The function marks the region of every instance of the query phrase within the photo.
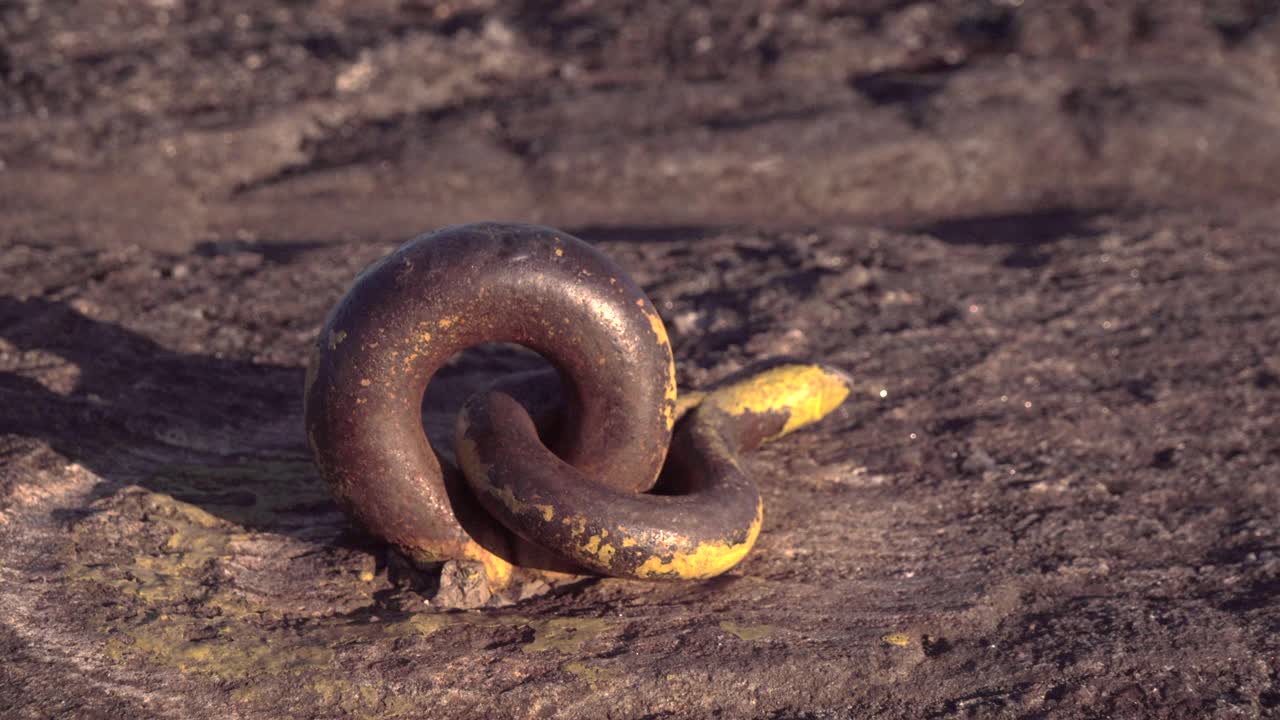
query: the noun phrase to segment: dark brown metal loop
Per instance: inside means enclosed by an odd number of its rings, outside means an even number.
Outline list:
[[[534,424],[522,405],[500,391],[472,396],[459,417],[455,445],[467,480],[487,510],[505,526],[532,543],[553,549],[585,568],[606,575],[644,579],[698,579],[716,576],[739,562],[753,546],[762,524],[762,503],[756,486],[742,469],[737,455],[825,416],[848,396],[851,379],[837,370],[816,365],[784,364],[750,374],[709,393],[696,395],[687,414],[677,425],[668,458],[666,495],[626,493],[598,485],[547,450],[539,440]]]
[[[510,536],[474,506],[458,475],[443,470],[422,429],[420,408],[426,385],[444,362],[463,349],[484,342],[514,342],[538,351],[560,371],[564,393],[564,420],[555,452],[584,474],[620,490],[635,492],[652,487],[664,460],[674,417],[676,393],[670,347],[659,316],[640,290],[614,263],[581,241],[545,226],[483,224],[451,227],[416,238],[363,272],[326,321],[310,367],[305,397],[307,434],[320,470],[345,510],[363,527],[425,561],[467,558],[481,560],[500,576],[502,562],[519,560]]]

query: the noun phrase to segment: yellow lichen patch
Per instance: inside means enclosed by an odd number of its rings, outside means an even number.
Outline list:
[[[202,509],[163,494],[147,492],[145,502],[149,521],[168,535],[159,551],[135,555],[127,565],[84,564],[70,563],[65,573],[72,582],[89,582],[108,587],[120,594],[132,596],[149,605],[163,605],[198,598],[201,602],[226,610],[239,605],[239,601],[220,588],[215,596],[204,583],[203,572],[210,563],[226,556],[230,542],[245,536]]]
[[[887,644],[899,647],[908,647],[911,643],[910,636],[904,633],[890,633],[881,637],[882,641]]]
[[[564,253],[563,249],[559,247],[556,247],[554,252],[557,257],[561,257],[565,254]]]
[[[782,430],[769,439],[775,439],[804,426],[820,420],[836,408],[848,397],[851,389],[843,376],[816,365],[784,365],[767,370],[709,393],[702,401],[702,405],[715,407],[724,412],[734,416],[746,413],[786,413],[788,418]]]
[[[422,343],[429,343],[432,339],[432,334],[429,332],[422,332],[419,337],[419,341]]]
[[[151,622],[134,628],[124,635],[128,638],[113,637],[104,648],[108,656],[120,657],[126,654],[142,654],[185,673],[201,673],[231,681],[266,675],[309,674],[325,670],[332,665],[335,653],[321,641],[309,641],[304,637],[277,637],[275,643],[268,634],[251,631],[234,630],[212,638],[192,641],[187,639],[184,624],[166,615],[161,615]]]
[[[524,653],[543,652],[553,650],[568,654],[579,652],[583,645],[598,636],[611,626],[607,619],[584,618],[555,618],[538,623],[530,624],[534,631],[534,639],[522,648]]]
[[[371,385],[372,381],[368,378],[362,378],[359,382],[362,387],[367,387]]]
[[[586,681],[589,685],[594,686],[603,680],[610,680],[620,677],[621,673],[615,669],[594,664],[588,664],[584,662],[572,661],[561,666],[562,670],[579,678]]]
[[[494,615],[483,612],[419,612],[397,619],[382,622],[380,626],[383,636],[396,638],[418,636],[429,636],[440,630],[450,626],[466,625],[478,627],[532,627],[536,626],[528,618],[514,615]]]
[[[334,350],[344,341],[347,336],[346,331],[337,331],[331,330],[328,337],[328,346],[330,350]]]
[[[85,606],[83,624],[97,636],[104,662],[138,668],[169,682],[223,685],[239,705],[255,705],[251,715],[269,714],[286,703],[300,715],[331,714],[354,718],[404,715],[411,709],[379,686],[374,693],[344,684],[339,659],[353,646],[382,641],[377,623],[345,616],[351,608],[367,606],[372,589],[355,578],[370,579],[350,565],[341,565],[343,581],[315,578],[315,591],[329,597],[324,603],[298,612],[255,577],[264,560],[259,551],[278,545],[261,534],[239,528],[237,511],[259,518],[264,506],[284,509],[313,503],[325,494],[309,462],[270,462],[220,466],[172,465],[157,469],[155,477],[140,479],[141,485],[161,484],[191,502],[139,487],[124,488],[101,500],[95,514],[71,523],[72,538],[59,550],[66,583],[93,585],[93,596],[111,600],[95,607]],[[406,623],[403,634],[427,635],[438,621],[430,615]],[[253,507],[243,504],[252,493]]]
[[[749,529],[747,539],[741,543],[715,542],[699,544],[693,551],[671,553],[669,561],[657,556],[650,557],[636,569],[636,575],[643,578],[675,577],[682,579],[703,579],[713,577],[726,571],[742,560],[753,546],[758,536],[762,521],[762,504],[758,504],[756,515]]]
[[[721,629],[743,641],[757,641],[769,638],[774,634],[774,628],[767,625],[741,625],[727,621],[723,621],[718,625]]]
[[[386,623],[382,628],[384,633],[396,637],[409,635],[428,636],[453,623],[453,615],[441,613],[416,613],[402,620]]]
[[[624,548],[628,547],[632,547],[637,545],[637,541],[633,538],[629,537],[625,537],[621,543]]]
[[[459,321],[459,316],[451,316],[439,320],[437,324],[439,328],[447,329]]]
[[[340,678],[319,678],[308,680],[302,687],[305,693],[317,697],[327,713],[337,710],[339,716],[356,720],[372,720],[376,718],[415,716],[420,707],[407,697],[398,696],[386,688],[356,683]],[[284,698],[262,697],[253,685],[233,691],[233,695],[240,701],[254,701],[270,707],[279,707]]]

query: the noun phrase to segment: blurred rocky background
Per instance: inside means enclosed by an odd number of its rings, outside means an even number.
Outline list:
[[[1280,60],[1280,3],[1270,0],[527,2],[0,1],[0,699],[4,718],[451,717],[1263,717],[1280,709]],[[799,355],[842,366],[862,384],[842,411],[750,457],[767,505],[759,546],[731,575],[700,585],[592,580],[504,608],[451,612],[376,543],[349,527],[311,468],[300,426],[303,364],[324,314],[362,267],[424,229],[484,218],[549,223],[596,242],[645,286],[670,328],[682,386],[698,387],[769,355]],[[442,423],[479,379],[525,366],[525,358],[494,349],[442,374],[426,411]]]

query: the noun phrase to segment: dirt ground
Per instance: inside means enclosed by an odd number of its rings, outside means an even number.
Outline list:
[[[621,718],[1280,717],[1280,1],[1103,1],[712,0],[689,4],[605,0],[296,2],[62,1],[0,3],[0,716],[7,718]],[[832,363],[856,377],[859,389],[833,417],[749,457],[765,499],[765,527],[755,551],[729,575],[706,583],[655,584],[595,578],[507,607],[445,612],[417,576],[338,513],[312,467],[301,427],[303,365],[324,315],[362,267],[424,229],[483,218],[548,223],[598,243],[643,285],[668,324],[682,387],[700,387],[762,358],[786,354]],[[467,390],[529,361],[493,347],[447,369],[433,386],[426,421],[446,425]]]

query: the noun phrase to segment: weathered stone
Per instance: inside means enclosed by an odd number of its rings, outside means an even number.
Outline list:
[[[641,717],[1268,716],[1280,707],[1279,543],[1280,281],[1278,21],[1261,3],[1135,2],[854,4],[705,3],[692,9],[615,3],[286,4],[40,4],[0,13],[0,580],[0,715],[7,717]],[[731,575],[698,585],[589,580],[493,599],[457,564],[439,578],[409,567],[348,525],[314,472],[302,433],[300,396],[309,345],[327,311],[360,269],[415,232],[482,217],[550,222],[597,242],[644,286],[668,325],[683,386],[702,387],[765,356],[787,354],[837,364],[860,381],[859,393],[833,416],[748,458],[766,501],[758,548]],[[444,369],[428,393],[423,425],[445,455],[457,406],[492,379],[537,365],[528,355],[489,346]]]

